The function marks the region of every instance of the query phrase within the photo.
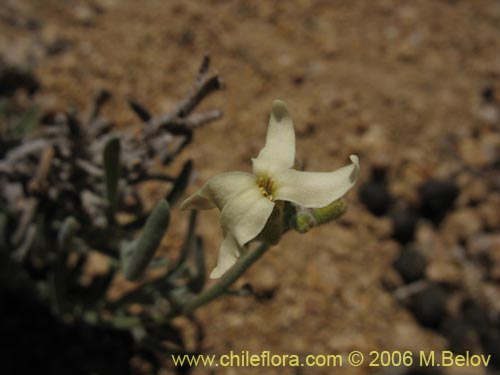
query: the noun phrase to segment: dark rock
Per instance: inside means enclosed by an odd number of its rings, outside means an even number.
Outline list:
[[[394,266],[401,275],[405,282],[408,283],[416,281],[423,278],[425,272],[426,264],[427,263],[425,257],[421,253],[421,252],[413,248],[406,248],[402,250],[399,256],[394,263]]]
[[[415,234],[415,230],[417,225],[418,217],[414,211],[410,209],[399,209],[391,214],[393,229],[393,238],[402,244],[406,244],[413,241]]]
[[[361,201],[368,209],[371,213],[377,216],[381,216],[387,213],[388,210],[392,201],[392,199],[386,183],[382,181],[373,181],[363,184],[359,191],[359,197]]]
[[[292,77],[292,83],[296,86],[301,86],[303,85],[305,81],[305,77],[302,75],[297,74]]]
[[[452,208],[459,193],[459,189],[456,183],[450,180],[429,180],[421,186],[419,190],[421,203],[421,215],[431,220],[436,224],[440,223],[447,213]]]
[[[410,301],[410,309],[419,323],[424,327],[437,328],[443,319],[446,311],[446,304],[447,294],[440,285],[432,284],[425,289],[415,294]]]
[[[486,103],[492,103],[495,99],[495,92],[492,86],[487,86],[482,90],[481,95],[483,99]]]
[[[46,48],[47,54],[52,55],[57,55],[63,53],[68,50],[71,46],[71,42],[68,40],[60,38],[54,41],[50,44],[46,46]]]

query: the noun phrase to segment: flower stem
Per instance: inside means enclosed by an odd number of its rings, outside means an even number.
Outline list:
[[[187,314],[208,303],[226,292],[227,288],[233,284],[243,273],[267,251],[270,246],[265,243],[261,243],[254,249],[250,251],[240,258],[238,261],[225,275],[209,288],[199,294],[189,301],[178,308],[170,317]]]

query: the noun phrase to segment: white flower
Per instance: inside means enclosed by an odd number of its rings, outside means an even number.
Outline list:
[[[213,177],[197,192],[183,202],[181,209],[208,209],[216,207],[221,211],[220,222],[224,237],[219,253],[218,264],[209,277],[217,278],[223,275],[236,261],[243,246],[257,237],[263,229],[275,206],[275,201],[288,201],[309,208],[318,208],[323,207],[340,198],[355,184],[359,171],[358,157],[354,155],[349,156],[352,164],[329,173],[305,172],[292,169],[295,157],[295,134],[292,121],[285,104],[278,100],[273,103],[265,146],[260,152],[257,158],[253,159],[253,174],[238,172],[224,173]]]

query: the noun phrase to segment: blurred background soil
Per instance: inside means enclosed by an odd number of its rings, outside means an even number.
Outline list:
[[[179,159],[193,158],[198,175],[189,192],[195,191],[211,176],[229,170],[251,171],[251,160],[263,145],[272,100],[286,100],[297,128],[297,158],[308,171],[330,171],[347,164],[351,152],[360,156],[362,172],[358,186],[346,196],[350,209],[339,222],[317,228],[304,235],[290,233],[237,283],[250,282],[260,298],[222,298],[195,313],[205,326],[204,352],[215,355],[241,351],[304,354],[347,353],[352,350],[424,350],[460,347],[477,353],[497,351],[500,280],[499,194],[500,2],[493,0],[359,1],[179,1],[175,0],[3,1],[0,13],[0,48],[3,58],[11,64],[33,68],[41,86],[35,100],[42,109],[87,108],[94,92],[104,87],[114,95],[105,115],[130,132],[141,126],[127,106],[127,98],[135,98],[158,112],[170,110],[189,88],[204,53],[210,53],[213,65],[226,83],[226,90],[211,97],[204,106],[224,109],[224,118],[197,131],[193,143]],[[216,212],[203,212],[198,229],[205,239],[209,267],[214,266],[221,239]],[[177,251],[188,215],[176,210],[163,251]],[[294,369],[215,368],[214,374],[262,373],[296,374]],[[342,368],[344,374],[375,373],[367,366]],[[329,374],[330,368],[301,368],[303,374]],[[485,373],[484,368],[452,369],[448,373]],[[164,193],[153,188],[145,191],[154,203]],[[425,203],[438,201],[446,207],[428,208]],[[464,312],[465,305],[474,308],[471,320]],[[122,280],[116,280],[116,290],[129,286]],[[200,368],[194,374],[208,374],[211,370]]]

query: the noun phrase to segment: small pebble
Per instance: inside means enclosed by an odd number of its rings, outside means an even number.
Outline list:
[[[426,275],[429,280],[442,283],[446,283],[448,285],[453,285],[458,286],[461,284],[463,277],[461,270],[457,265],[447,260],[436,260],[431,262],[428,266],[426,271]]]
[[[435,223],[438,224],[452,208],[459,193],[459,189],[455,182],[448,180],[429,180],[422,185],[419,189],[421,205],[421,214]]]
[[[486,103],[490,103],[494,102],[495,98],[495,92],[493,87],[488,85],[489,86],[484,87],[481,93],[481,95],[483,99]]]
[[[444,317],[446,312],[446,303],[447,295],[443,288],[435,284],[431,284],[425,289],[414,295],[410,303],[410,309],[419,323],[424,327],[437,328]]]
[[[393,238],[397,241],[404,245],[414,240],[415,235],[415,231],[417,224],[418,219],[417,215],[413,210],[409,208],[399,209],[391,214],[393,229]]]
[[[500,113],[498,107],[493,104],[485,104],[480,107],[477,111],[477,116],[480,120],[486,124],[494,125],[497,124],[500,118]]]
[[[359,193],[359,197],[361,201],[373,215],[380,216],[386,214],[391,204],[392,200],[385,178],[385,172],[378,168],[374,168],[372,171],[372,179],[360,187]]]
[[[386,183],[376,182],[370,182],[365,184],[360,188],[359,192],[359,196],[361,201],[368,209],[371,213],[377,216],[381,216],[387,213],[391,202],[391,197],[388,189]]]
[[[403,249],[398,259],[394,263],[395,269],[399,272],[406,283],[410,283],[421,279],[424,275],[426,267],[426,260],[420,251],[411,247]]]

